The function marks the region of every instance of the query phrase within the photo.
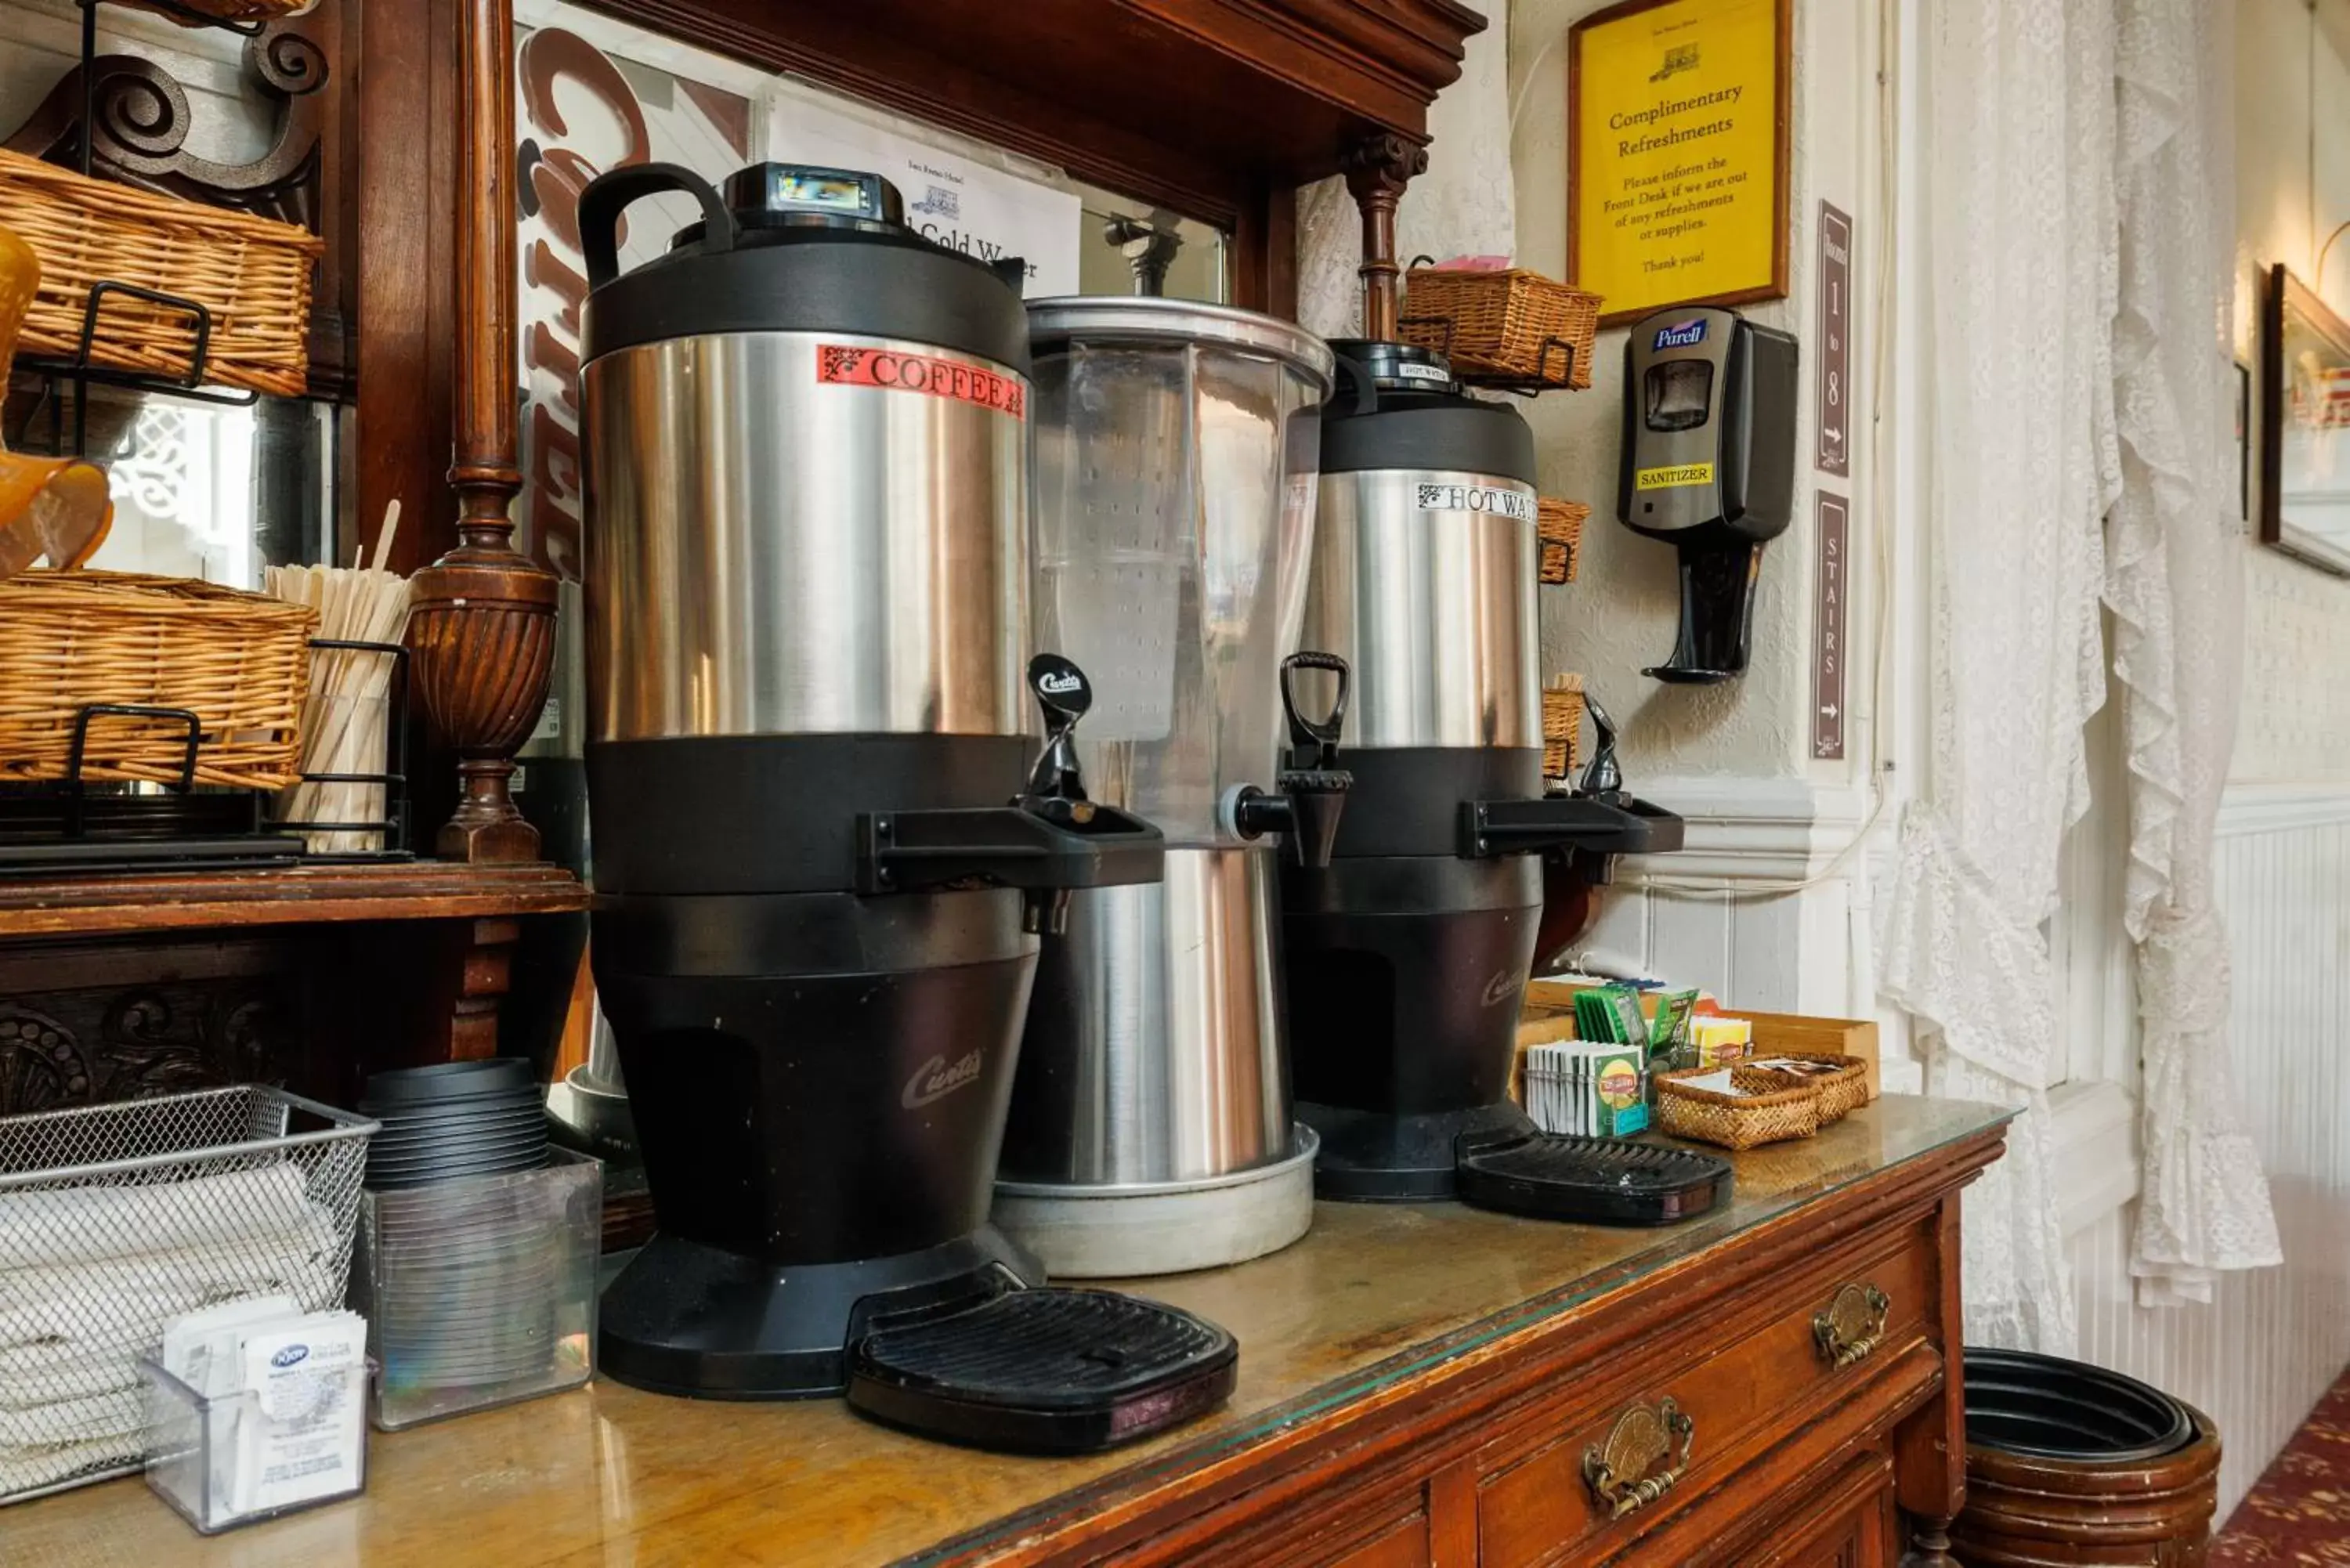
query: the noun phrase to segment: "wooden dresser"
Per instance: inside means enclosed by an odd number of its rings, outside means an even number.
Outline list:
[[[1558,1563],[1893,1564],[1908,1546],[1942,1563],[1940,1529],[1960,1505],[1963,1456],[1957,1397],[1959,1189],[2000,1152],[2005,1111],[1890,1096],[1810,1141],[1737,1156],[1738,1195],[1728,1211],[1672,1231],[1638,1232],[1541,1224],[1456,1208],[1322,1206],[1305,1242],[1256,1263],[1138,1287],[1226,1324],[1243,1344],[1240,1390],[1219,1416],[1135,1449],[1087,1460],[1020,1459],[930,1445],[865,1424],[837,1403],[731,1407],[659,1398],[611,1385],[375,1439],[364,1499],[202,1542],[133,1480],[0,1512],[0,1562],[232,1563],[246,1568],[524,1565],[1201,1563],[1400,1568]]]

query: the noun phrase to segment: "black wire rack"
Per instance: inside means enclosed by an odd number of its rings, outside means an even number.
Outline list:
[[[93,702],[78,710],[62,779],[0,788],[0,874],[60,874],[172,869],[244,869],[307,864],[355,864],[413,859],[407,742],[410,727],[409,650],[398,644],[318,638],[311,648],[377,655],[393,660],[385,699],[386,769],[379,774],[304,773],[304,782],[380,786],[385,793],[382,816],[359,820],[270,820],[267,810],[270,791],[200,788],[195,780],[203,732],[200,716],[191,710],[146,704]],[[85,775],[93,727],[118,720],[175,724],[183,730],[177,779],[143,792],[94,789]],[[372,836],[376,848],[308,852],[302,835],[327,832]]]
[[[384,791],[384,815],[371,820],[281,819],[274,825],[277,831],[306,834],[336,832],[375,836],[380,840],[377,849],[328,852],[308,857],[315,861],[363,861],[411,858],[411,802],[408,792],[407,747],[409,730],[409,651],[403,645],[348,639],[313,639],[310,645],[314,650],[344,650],[378,655],[393,661],[387,698],[386,771],[380,773],[302,773],[303,782],[380,786]]]
[[[1572,342],[1551,334],[1544,338],[1537,352],[1535,371],[1532,377],[1465,370],[1452,364],[1454,378],[1463,385],[1532,397],[1569,388],[1575,369],[1575,348]],[[1442,344],[1434,350],[1451,362],[1454,319],[1444,316],[1400,317],[1398,330],[1409,327],[1440,331]],[[1558,369],[1555,376],[1551,368],[1554,352],[1557,355]]]

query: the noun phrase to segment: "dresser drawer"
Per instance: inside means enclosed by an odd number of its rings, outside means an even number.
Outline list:
[[[1921,1231],[1804,1267],[1722,1301],[1717,1311],[1721,1342],[1692,1346],[1681,1334],[1656,1336],[1674,1343],[1631,1352],[1622,1371],[1559,1388],[1518,1419],[1479,1457],[1476,1511],[1482,1568],[1513,1568],[1568,1559],[1581,1563],[1611,1557],[1728,1480],[1801,1422],[1839,1406],[1928,1336],[1934,1298],[1935,1262],[1928,1233]]]

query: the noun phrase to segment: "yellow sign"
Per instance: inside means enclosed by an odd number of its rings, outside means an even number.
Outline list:
[[[1636,489],[1643,491],[1711,484],[1714,478],[1714,466],[1711,462],[1689,464],[1652,467],[1638,470],[1636,475]]]
[[[1570,37],[1570,270],[1575,285],[1604,296],[1608,324],[1633,320],[1667,306],[1738,302],[1785,296],[1786,0],[1630,0],[1578,22]]]

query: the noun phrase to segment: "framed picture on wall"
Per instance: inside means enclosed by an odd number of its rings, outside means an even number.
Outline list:
[[[2241,359],[2233,362],[2234,409],[2233,413],[2234,438],[2239,473],[2239,519],[2248,526],[2253,522],[2252,504],[2251,406],[2253,379],[2251,367]]]
[[[2261,343],[2261,537],[2264,543],[2330,571],[2350,576],[2350,327],[2281,264],[2272,268],[2262,305]]]

